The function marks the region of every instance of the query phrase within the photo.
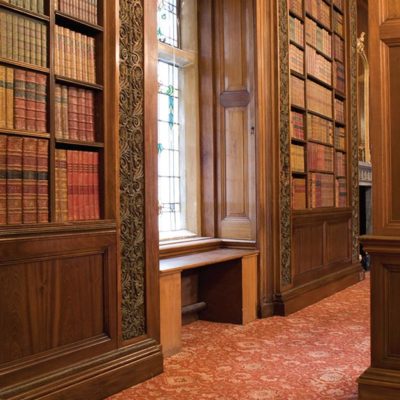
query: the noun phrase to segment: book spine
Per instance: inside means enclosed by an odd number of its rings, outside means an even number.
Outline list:
[[[37,184],[38,188],[37,195],[37,217],[38,223],[45,223],[49,221],[49,205],[48,182],[48,141],[45,139],[38,139],[37,163],[38,167],[38,177]]]
[[[63,138],[63,131],[62,110],[62,92],[61,85],[57,84],[55,86],[55,95],[54,99],[55,105],[55,136],[58,140]]]
[[[32,0],[28,1],[30,2],[30,10],[36,13],[38,13],[38,0]]]
[[[82,52],[83,48],[82,43],[82,35],[79,33],[75,32],[75,40],[76,50],[75,48],[76,54],[75,64],[76,72],[76,77],[75,79],[83,81],[82,71],[82,67],[83,61]]]
[[[72,68],[71,51],[72,47],[71,38],[71,31],[65,28],[64,29],[64,45],[65,65],[65,76],[72,77]]]
[[[18,24],[20,17],[16,14],[12,14],[12,59],[15,60],[19,60],[19,55],[18,36]]]
[[[26,129],[26,71],[18,69],[15,70],[14,79],[15,79],[14,84],[15,91],[14,94],[14,125],[15,129],[24,130]]]
[[[28,70],[26,73],[26,129],[30,131],[36,131],[36,74]]]
[[[3,135],[0,135],[0,225],[3,225],[7,223],[7,150],[6,152],[7,146],[7,136]]]
[[[31,64],[36,64],[36,60],[37,58],[36,54],[37,50],[36,35],[36,24],[33,20],[29,20],[29,27],[30,31],[29,36],[30,49],[29,58]]]
[[[79,209],[79,151],[72,151],[72,159],[73,157],[72,166],[72,193],[73,213],[73,220],[75,221],[79,220],[80,216]]]
[[[92,91],[91,90],[87,90],[85,91],[86,101],[85,110],[86,110],[85,114],[86,120],[86,140],[89,141],[95,141],[95,137],[94,110],[94,95]]]
[[[60,27],[56,25],[55,28],[55,39],[54,58],[54,64],[55,74],[61,74],[60,69],[60,40],[61,42],[60,35]]]
[[[0,10],[0,57],[5,58],[7,57],[7,28],[6,23],[7,25],[6,18],[6,13],[4,10]]]
[[[56,152],[56,218],[57,222],[66,222],[68,219],[68,198],[67,193],[68,189],[67,184],[67,151],[59,149]]]
[[[74,221],[75,210],[74,209],[75,204],[74,197],[74,189],[73,180],[74,176],[73,172],[74,158],[74,152],[76,152],[72,150],[68,150],[67,152],[66,150],[67,158],[67,193],[68,215],[68,220],[70,221]]]
[[[94,83],[96,82],[95,59],[95,42],[93,37],[88,37],[88,65],[89,73],[88,71],[89,76],[89,80],[87,81]]]
[[[46,85],[47,79],[46,75],[37,73],[36,76],[36,130],[40,132],[47,132],[46,126],[47,124],[47,114],[46,110],[47,96]]]
[[[99,196],[100,196],[99,187],[99,155],[96,151],[92,153],[93,173],[93,189],[94,195],[93,199],[94,215],[94,219],[99,219],[100,217]]]
[[[65,86],[61,86],[61,102],[62,122],[62,126],[63,138],[66,139],[70,139],[69,115],[69,104],[68,91],[68,87]]]
[[[89,81],[88,60],[88,37],[84,35],[81,35],[81,46],[82,66],[82,80],[87,82]]]
[[[26,18],[22,18],[24,21],[24,47],[24,57],[23,61],[27,63],[31,62],[30,61],[30,27],[29,20]]]
[[[23,138],[23,204],[22,208],[23,224],[36,223],[38,219],[37,204],[37,193],[38,189],[37,186],[38,179],[37,178],[37,148],[38,140],[33,138]]]
[[[14,69],[12,68],[6,68],[6,79],[5,83],[6,99],[6,127],[10,129],[14,128]]]
[[[36,47],[35,52],[35,64],[39,66],[43,66],[42,55],[43,51],[42,50],[42,42],[41,38],[42,34],[42,24],[36,22],[35,27],[35,43]]]
[[[84,163],[83,165],[84,159],[84,153],[86,152],[81,151],[77,151],[76,177],[75,181],[77,185],[77,200],[76,198],[77,206],[77,210],[76,220],[85,220],[84,207]]]
[[[6,15],[6,57],[10,59],[13,59],[13,23],[12,14],[7,12]]]
[[[37,12],[40,14],[44,14],[44,0],[37,0]],[[54,2],[57,3],[57,1]]]
[[[78,131],[78,90],[74,87],[68,87],[68,116],[69,138],[72,140],[79,140]]]
[[[84,141],[88,141],[88,140],[86,136],[86,114],[85,116],[86,108],[86,101],[85,90],[83,89],[78,89],[77,92],[77,123],[78,127],[77,132],[78,140]]]
[[[23,146],[22,138],[16,137],[8,137],[7,144],[7,224],[22,224],[22,144]]]
[[[2,128],[6,127],[6,111],[5,113],[6,107],[6,67],[0,65],[0,127]]]

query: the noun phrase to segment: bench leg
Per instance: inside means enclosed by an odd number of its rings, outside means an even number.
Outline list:
[[[242,323],[246,324],[257,319],[257,254],[252,256],[247,256],[242,258]]]
[[[181,312],[182,308],[181,301],[181,272],[160,276],[160,330],[161,342],[164,356],[170,356],[181,351],[181,334],[182,316]]]

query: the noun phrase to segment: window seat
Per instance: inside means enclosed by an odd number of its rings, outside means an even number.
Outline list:
[[[168,356],[179,352],[181,348],[182,309],[199,309],[199,318],[207,321],[243,324],[249,323],[257,318],[257,268],[258,250],[254,249],[221,248],[213,250],[193,253],[167,258],[160,260],[160,307],[161,341],[164,355]],[[196,304],[182,306],[182,274],[197,270],[198,300]]]

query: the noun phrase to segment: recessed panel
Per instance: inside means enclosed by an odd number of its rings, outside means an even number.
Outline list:
[[[104,333],[105,329],[103,291],[104,293],[103,254],[80,256],[14,264],[0,266],[0,364],[87,339]]]
[[[387,292],[386,297],[388,312],[387,324],[386,328],[388,337],[388,355],[393,357],[400,358],[400,329],[398,329],[398,321],[400,321],[400,309],[398,300],[400,287],[400,265],[390,266],[384,265],[387,270],[385,275],[386,279]]]
[[[388,18],[400,18],[400,4],[399,0],[387,0],[387,8]]]
[[[327,239],[327,261],[328,265],[337,262],[342,262],[348,260],[350,260],[351,256],[350,237],[351,233],[349,221],[345,220],[346,221],[335,222],[331,222],[327,223],[326,231]]]

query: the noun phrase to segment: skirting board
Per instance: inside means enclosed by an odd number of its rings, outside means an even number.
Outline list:
[[[364,273],[359,263],[349,266],[336,273],[327,275],[319,279],[289,290],[277,295],[274,302],[274,315],[285,316],[289,315],[319,301],[344,289],[364,279]]]
[[[19,385],[0,389],[0,400],[32,400],[36,399],[45,400],[100,400],[159,374],[163,371],[163,359],[160,346],[153,340],[147,339],[142,342],[128,347],[122,348],[55,372],[29,382],[23,382]]]
[[[396,400],[400,399],[400,371],[375,368],[370,367],[361,375],[358,381],[359,393],[359,400]]]

